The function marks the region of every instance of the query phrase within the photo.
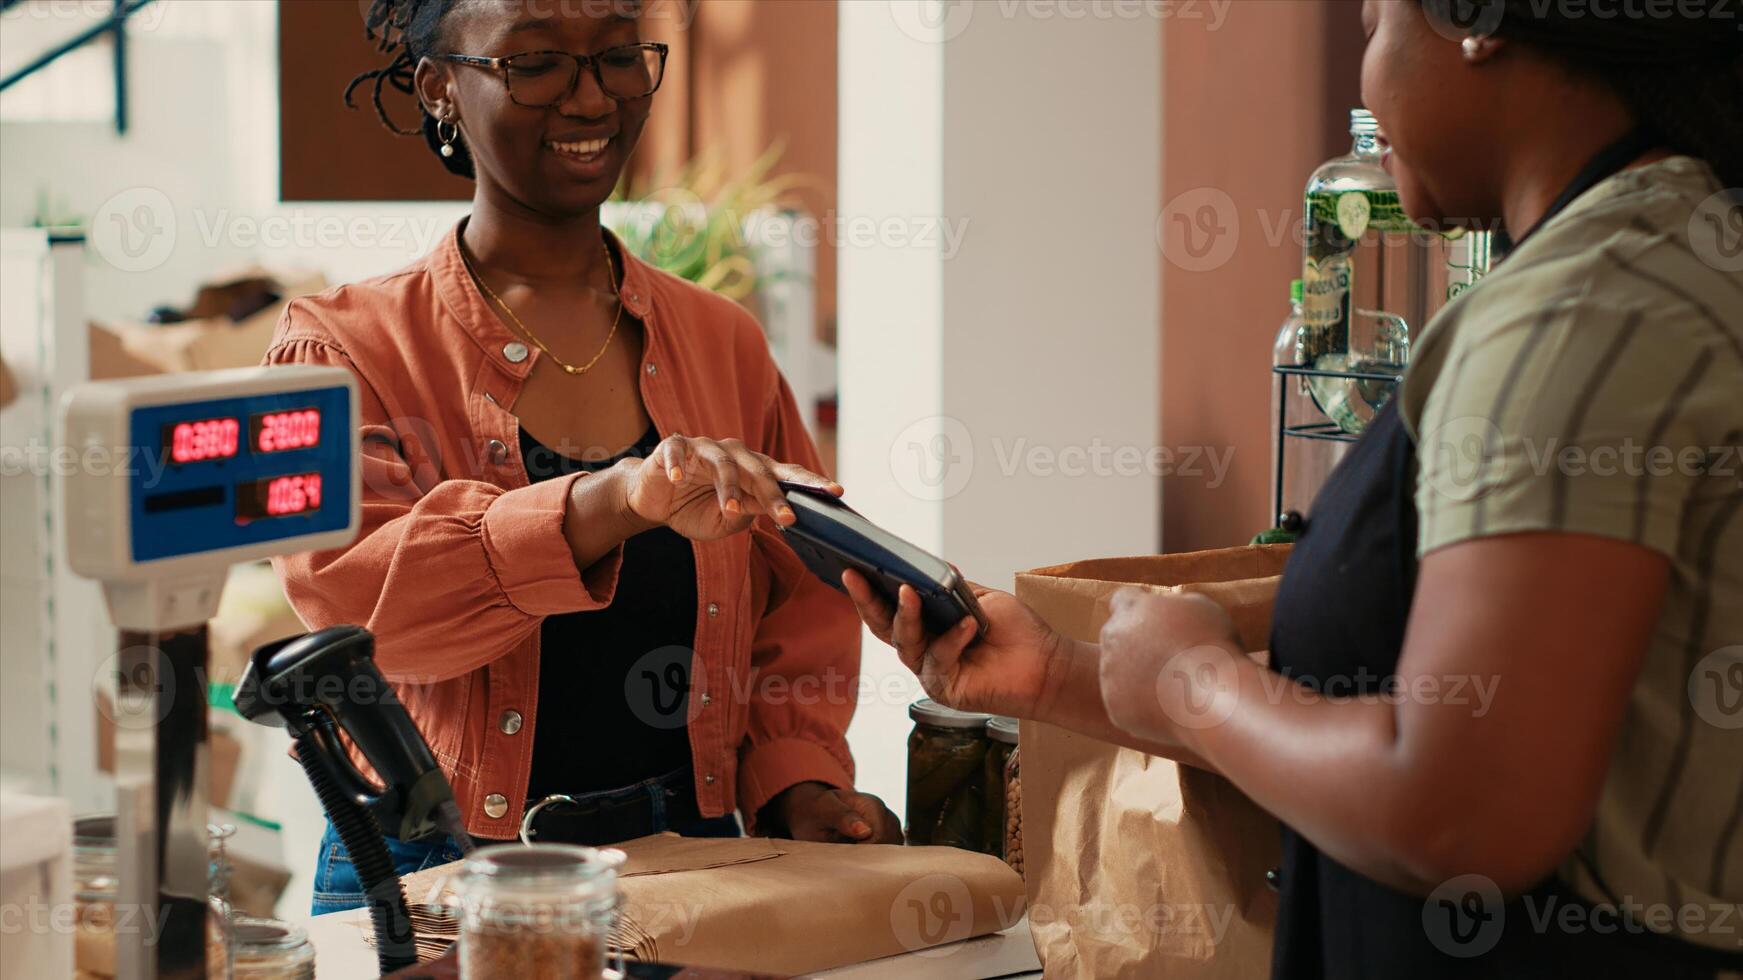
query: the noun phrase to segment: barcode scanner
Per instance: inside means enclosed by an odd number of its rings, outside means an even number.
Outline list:
[[[362,627],[342,624],[256,648],[232,697],[236,711],[248,720],[273,727],[286,727],[295,738],[295,753],[352,860],[375,924],[382,973],[415,964],[417,952],[403,891],[383,836],[384,829],[405,842],[451,837],[464,852],[473,849],[450,786],[405,707],[373,662],[374,636]],[[351,763],[339,734],[343,729],[383,781],[378,788]]]

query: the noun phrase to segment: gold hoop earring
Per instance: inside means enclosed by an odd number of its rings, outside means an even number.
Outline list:
[[[454,145],[459,136],[458,125],[444,120],[438,120],[436,131],[437,136],[441,140],[440,153],[444,158],[451,158],[455,152]],[[442,126],[447,125],[450,131],[447,135],[443,135]]]

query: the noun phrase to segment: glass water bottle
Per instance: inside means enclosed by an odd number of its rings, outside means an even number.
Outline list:
[[[1493,260],[1493,233],[1485,231],[1471,231],[1455,239],[1450,243],[1447,264],[1448,280],[1446,298],[1449,303],[1489,274]]]
[[[1305,377],[1300,375],[1274,374],[1271,418],[1272,476],[1271,519],[1283,525],[1285,513],[1308,515],[1313,498],[1347,450],[1347,444],[1320,439],[1285,437],[1285,428],[1324,424]],[[1273,367],[1304,367],[1304,346],[1303,281],[1296,280],[1291,283],[1291,311],[1279,330],[1273,350]]]
[[[1371,113],[1359,109],[1351,111],[1352,152],[1322,165],[1311,177],[1306,190],[1303,360],[1321,371],[1400,375],[1408,362],[1412,316],[1424,323],[1430,312],[1431,270],[1445,267],[1430,260],[1435,236],[1417,227],[1403,211],[1396,183],[1383,166],[1379,126]],[[1349,433],[1359,433],[1397,387],[1385,381],[1314,377],[1308,387],[1321,412]]]

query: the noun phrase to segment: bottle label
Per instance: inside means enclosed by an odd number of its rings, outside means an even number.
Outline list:
[[[1353,270],[1347,253],[1337,253],[1318,260],[1308,258],[1304,267],[1304,283],[1302,349],[1303,363],[1311,363],[1324,353],[1348,350],[1351,294],[1353,282]]]
[[[1388,234],[1399,233],[1406,234],[1424,231],[1404,212],[1398,193],[1394,190],[1358,190],[1339,194],[1326,191],[1317,191],[1307,197],[1308,220],[1310,225],[1321,223],[1336,226],[1351,240],[1358,239],[1369,230]]]

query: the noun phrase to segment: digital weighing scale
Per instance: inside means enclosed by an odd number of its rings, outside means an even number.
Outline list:
[[[99,581],[119,636],[116,678],[116,778],[118,910],[137,909],[148,928],[116,929],[116,963],[122,980],[205,977],[208,904],[207,805],[207,622],[215,613],[230,566],[276,555],[338,547],[354,539],[360,520],[359,424],[356,380],[346,369],[292,365],[158,376],[81,385],[69,391],[63,404],[66,466],[60,467],[68,561],[75,574]]]

